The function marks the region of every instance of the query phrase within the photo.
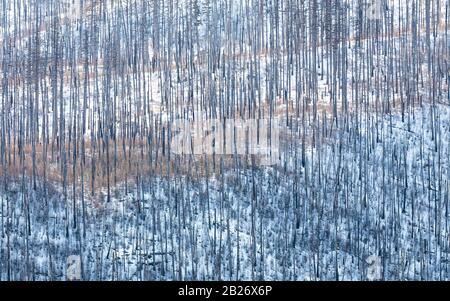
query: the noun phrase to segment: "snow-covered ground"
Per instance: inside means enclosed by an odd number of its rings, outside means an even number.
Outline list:
[[[449,68],[450,41],[445,23],[449,1],[432,1],[427,25],[425,1],[387,0],[380,12],[382,23],[357,0],[322,2],[294,1],[301,9],[288,7],[293,1],[211,1],[106,1],[109,5],[87,6],[81,18],[67,18],[67,12],[54,6],[38,28],[26,17],[38,12],[27,10],[27,0],[14,0],[1,3],[0,47],[2,80],[0,104],[0,153],[16,154],[0,156],[0,280],[62,280],[70,278],[71,259],[80,258],[80,277],[85,280],[368,280],[450,280],[450,119]],[[204,162],[197,157],[160,156],[162,139],[169,141],[171,121],[196,112],[227,118],[260,114],[259,118],[267,118],[271,108],[282,126],[278,165],[269,166],[250,164],[246,158],[215,157],[213,163],[218,172],[205,175]],[[44,144],[51,150],[48,179],[40,175],[35,188],[31,173],[22,171],[18,150],[24,142],[24,161],[30,161],[33,138],[38,143],[38,158],[42,161]],[[90,167],[99,169],[91,174],[104,177],[121,172],[127,175],[112,184],[110,202],[106,188],[97,182],[94,191],[89,191]],[[127,155],[122,166],[106,171],[105,145],[110,137],[117,145],[113,156]],[[164,161],[180,163],[187,172],[163,169]],[[313,19],[314,2],[322,4],[318,20]],[[82,161],[80,140],[86,143],[87,160]],[[61,178],[73,166],[74,182]],[[54,12],[66,20],[55,28]],[[131,160],[136,167],[125,167],[130,157],[142,159]],[[409,23],[415,13],[419,24]],[[315,21],[325,22],[312,30]]]
[[[83,279],[133,279],[250,279],[283,280],[343,279],[350,280],[367,279],[368,259],[371,255],[380,256],[383,279],[449,279],[450,231],[449,226],[450,178],[450,107],[440,105],[436,109],[439,137],[431,138],[430,106],[426,105],[414,113],[409,128],[397,113],[377,121],[372,119],[362,124],[378,128],[378,137],[368,136],[372,131],[365,126],[335,133],[329,142],[308,151],[304,168],[299,157],[292,155],[296,168],[288,172],[272,168],[244,169],[237,173],[231,171],[218,178],[189,179],[182,176],[169,180],[159,177],[148,179],[142,190],[127,194],[119,190],[111,202],[86,203],[86,220],[76,222],[71,215],[72,199],[65,200],[60,193],[29,190],[25,195],[19,192],[19,183],[11,183],[9,191],[1,195],[1,243],[2,271],[8,270],[10,279],[66,279],[67,257],[82,254]],[[82,204],[76,199],[77,218],[81,219]],[[2,272],[2,281],[8,276]],[[352,145],[346,141],[358,141]]]

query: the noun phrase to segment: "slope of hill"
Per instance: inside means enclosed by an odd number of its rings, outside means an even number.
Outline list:
[[[72,278],[70,260],[77,262],[76,278],[91,280],[246,279],[284,280],[449,279],[450,228],[449,224],[450,178],[449,0],[382,1],[328,0],[295,1],[175,0],[97,0],[67,1],[12,0],[0,2],[0,68],[2,75],[0,90],[0,280],[58,280]],[[199,129],[177,127],[178,122],[201,125]],[[270,150],[269,159],[256,150]],[[176,150],[183,143],[183,153]]]

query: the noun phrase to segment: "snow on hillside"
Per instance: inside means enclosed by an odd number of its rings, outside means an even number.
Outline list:
[[[224,279],[252,279],[301,280],[330,279],[351,280],[366,279],[367,257],[378,254],[383,260],[383,279],[447,279],[449,254],[448,215],[449,204],[450,112],[448,106],[439,106],[439,141],[441,152],[434,152],[428,105],[416,112],[409,130],[398,114],[368,124],[379,129],[379,138],[367,135],[369,129],[337,133],[332,142],[308,152],[305,167],[295,169],[288,176],[278,169],[264,168],[222,174],[223,178],[195,181],[183,177],[173,180],[157,177],[146,180],[142,190],[126,194],[121,188],[110,202],[102,202],[100,207],[88,202],[82,228],[74,229],[66,214],[72,203],[57,192],[37,190],[22,194],[19,189],[21,183],[15,183],[1,196],[2,220],[2,251],[10,259],[3,263],[10,267],[10,279],[23,279],[31,275],[36,280],[65,279],[66,258],[73,254],[82,254],[83,277],[88,280],[193,279],[203,280]],[[438,160],[448,168],[437,175],[430,172]],[[353,135],[358,137],[358,145],[347,144]],[[39,200],[45,192],[47,204]],[[294,166],[302,166],[298,157]],[[256,241],[252,243],[252,230]],[[23,212],[29,212],[30,220]]]
[[[450,179],[449,0],[390,1],[322,0],[300,1],[219,0],[147,1],[84,0],[80,11],[64,1],[13,0],[0,2],[0,70],[2,77],[0,96],[0,280],[344,280],[450,280]],[[174,124],[181,119],[203,124],[202,134],[214,136],[209,145],[191,145],[191,149],[215,149],[221,144],[238,145],[247,152],[177,154],[174,139],[181,132]],[[263,131],[239,124],[246,121],[269,120],[280,127],[273,164],[264,164],[249,136],[264,140]],[[236,121],[241,135],[218,136],[223,121]]]

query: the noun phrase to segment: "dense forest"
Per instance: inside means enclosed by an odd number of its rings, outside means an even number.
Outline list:
[[[0,0],[0,280],[450,280],[450,45],[450,0]]]

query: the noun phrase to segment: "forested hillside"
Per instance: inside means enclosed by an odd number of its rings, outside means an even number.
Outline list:
[[[450,69],[450,0],[19,0],[0,0],[0,280],[421,280],[450,280]]]

